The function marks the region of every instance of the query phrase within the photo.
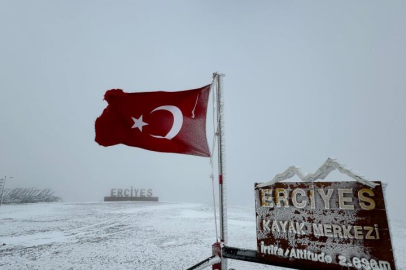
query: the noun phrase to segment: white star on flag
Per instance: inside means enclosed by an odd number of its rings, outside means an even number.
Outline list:
[[[133,119],[134,123],[135,124],[131,127],[134,128],[139,128],[139,129],[142,133],[142,127],[146,125],[148,125],[148,123],[143,122],[143,117],[142,114],[139,118],[139,119],[132,117],[131,118]]]

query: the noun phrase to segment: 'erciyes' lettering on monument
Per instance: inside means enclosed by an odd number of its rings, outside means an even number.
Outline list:
[[[132,189],[111,189],[111,197],[152,197],[153,194],[152,189],[133,189],[133,187],[130,188]]]

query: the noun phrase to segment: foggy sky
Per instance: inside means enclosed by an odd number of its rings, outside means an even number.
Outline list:
[[[121,88],[128,92],[161,90],[172,91],[198,88],[211,82],[213,72],[224,72],[226,153],[229,204],[254,205],[253,183],[268,181],[291,165],[301,166],[305,172],[313,172],[330,156],[372,179],[388,183],[387,200],[392,219],[405,219],[404,205],[406,146],[405,100],[406,96],[406,1],[116,1],[0,1],[0,175],[15,176],[6,187],[25,187],[52,188],[66,201],[100,201],[109,194],[111,188],[152,188],[161,201],[211,203],[210,167],[208,158],[153,152],[121,145],[105,148],[94,142],[94,122],[108,104],[102,99],[105,91],[112,88]],[[336,171],[327,180],[350,180]],[[208,139],[210,143],[213,135],[210,113],[208,119]]]

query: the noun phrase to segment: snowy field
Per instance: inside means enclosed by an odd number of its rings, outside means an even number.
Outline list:
[[[67,203],[12,205],[3,205],[0,209],[0,270],[39,269],[100,269],[185,269],[206,258],[211,256],[211,246],[215,241],[215,233],[212,208],[208,205],[198,204],[155,203],[150,202],[140,203],[122,202],[118,203]],[[255,214],[253,208],[232,207],[228,209],[230,246],[256,249]],[[406,224],[394,221],[391,225],[393,242],[398,269],[406,270]],[[282,269],[275,267],[229,260],[229,266],[238,270],[259,269]]]

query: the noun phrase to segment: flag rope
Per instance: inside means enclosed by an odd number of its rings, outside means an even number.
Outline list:
[[[195,112],[194,114],[197,105],[200,93],[198,93],[194,107],[192,111],[192,116],[191,116],[194,120],[195,116]]]

